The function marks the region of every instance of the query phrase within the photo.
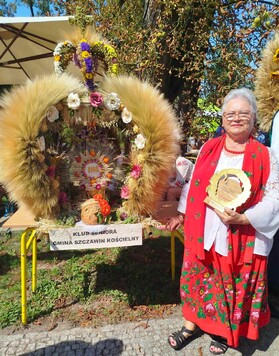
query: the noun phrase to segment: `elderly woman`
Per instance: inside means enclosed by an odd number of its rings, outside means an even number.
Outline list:
[[[209,349],[212,354],[219,355],[225,353],[228,346],[237,347],[241,336],[256,340],[259,336],[259,329],[269,323],[270,315],[267,297],[267,258],[273,243],[273,237],[279,225],[279,174],[277,160],[269,149],[254,139],[251,134],[256,120],[256,105],[253,93],[245,88],[232,90],[225,98],[222,109],[222,124],[226,134],[208,141],[202,147],[189,184],[183,191],[178,210],[183,212],[167,222],[166,229],[175,230],[184,222],[184,258],[182,267],[180,292],[182,301],[182,309],[185,320],[182,329],[169,335],[168,341],[172,348],[178,350],[185,346],[191,339],[198,328],[213,336]],[[235,209],[226,208],[221,212],[204,203],[211,177],[215,173],[228,168],[238,169],[245,172],[251,183],[251,193],[248,199]]]

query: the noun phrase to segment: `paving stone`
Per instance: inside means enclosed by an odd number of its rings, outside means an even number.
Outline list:
[[[186,355],[199,356],[213,356],[209,351],[210,338],[208,334],[203,334],[195,339],[185,348],[179,351],[175,351],[168,346],[167,337],[172,331],[181,329],[182,319],[179,317],[171,317],[147,321],[148,327],[144,328],[137,323],[128,323],[116,325],[109,325],[94,329],[84,328],[79,328],[68,330],[53,330],[49,332],[28,333],[28,330],[22,334],[10,335],[1,335],[0,329],[0,355],[25,356],[37,356],[41,355],[48,356],[96,356],[100,355],[143,356],[182,356]],[[228,349],[226,356],[238,356],[243,355],[264,356],[273,356],[279,354],[279,321],[272,319],[270,324],[261,331],[261,338],[256,342],[242,338],[240,347],[236,349]]]

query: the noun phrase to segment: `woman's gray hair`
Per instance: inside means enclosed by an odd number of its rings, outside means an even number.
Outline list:
[[[250,89],[246,88],[242,87],[244,88],[235,89],[231,90],[226,96],[223,101],[222,107],[221,110],[221,115],[223,115],[225,108],[229,101],[236,98],[240,98],[244,99],[250,104],[252,112],[255,116],[255,120],[257,116],[257,108],[255,95],[253,93]]]

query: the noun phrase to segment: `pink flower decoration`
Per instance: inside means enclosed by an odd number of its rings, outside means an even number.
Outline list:
[[[142,171],[142,167],[138,165],[134,165],[132,168],[131,175],[132,178],[137,179],[138,179]]]
[[[49,166],[46,171],[46,174],[50,177],[55,178],[56,167],[54,166]]]
[[[65,192],[61,191],[59,194],[59,202],[60,204],[64,204],[68,202],[67,194]]]
[[[120,219],[123,220],[127,219],[128,218],[128,214],[126,212],[122,212],[120,215]]]
[[[252,322],[253,324],[254,322],[254,324],[258,322],[259,317],[259,313],[258,311],[254,311],[250,314],[250,318]]]
[[[192,263],[188,261],[186,261],[185,263],[184,261],[184,266],[185,270],[190,270]]]
[[[204,307],[204,312],[207,316],[212,317],[216,314],[216,310],[214,306],[210,301],[209,303],[207,303]]]
[[[101,185],[102,184],[97,184],[95,188],[98,190],[100,190],[102,188]]]
[[[245,273],[243,277],[245,281],[245,282],[249,281],[250,277],[250,273]]]
[[[101,94],[97,92],[92,92],[90,95],[90,104],[94,107],[99,107],[103,102],[103,98]]]
[[[184,299],[186,298],[186,294],[184,290],[183,292],[182,288],[180,291],[180,295],[181,299],[185,300]]]
[[[240,324],[242,316],[242,312],[241,309],[237,308],[236,308],[233,315],[233,322],[236,324]]]
[[[121,190],[121,194],[120,194],[122,199],[128,199],[129,197],[129,192],[130,194],[129,190],[129,187],[127,186],[123,186]]]

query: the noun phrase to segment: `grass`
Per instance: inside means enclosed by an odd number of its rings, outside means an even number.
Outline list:
[[[160,316],[164,314],[171,314],[174,307],[180,303],[179,292],[179,276],[182,258],[183,246],[177,241],[176,246],[176,280],[171,282],[170,259],[170,237],[165,233],[152,231],[156,238],[149,237],[143,240],[143,246],[136,246],[120,248],[64,251],[50,251],[46,235],[38,244],[38,282],[36,292],[31,293],[31,253],[28,257],[28,286],[27,309],[28,323],[42,321],[47,317],[66,319],[75,325],[97,325]],[[20,233],[7,234],[1,233],[0,241],[0,328],[19,325],[21,318],[20,261]]]

